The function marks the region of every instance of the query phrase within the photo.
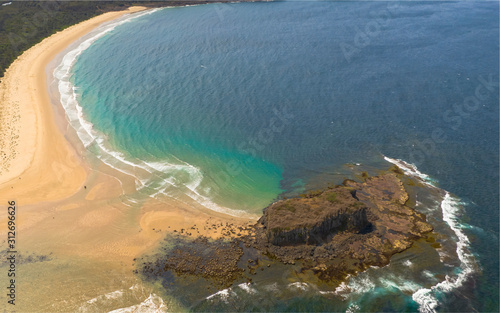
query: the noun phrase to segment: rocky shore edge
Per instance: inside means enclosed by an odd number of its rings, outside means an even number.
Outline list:
[[[265,208],[262,216],[255,225],[243,228],[232,225],[219,225],[232,234],[232,238],[222,238],[215,240],[201,236],[193,238],[181,234],[165,239],[166,245],[155,255],[136,260],[136,272],[151,280],[168,277],[171,282],[187,277],[204,278],[211,286],[228,287],[238,281],[251,282],[258,268],[263,270],[276,264],[294,265],[294,271],[311,272],[321,281],[331,284],[338,284],[348,276],[363,271],[372,266],[380,267],[388,264],[392,255],[402,252],[411,247],[414,241],[425,237],[434,229],[426,220],[425,215],[408,206],[409,196],[401,180],[405,174],[396,165],[384,173],[376,176],[364,176],[362,183],[346,179],[343,184],[309,192],[298,197],[280,200]]]

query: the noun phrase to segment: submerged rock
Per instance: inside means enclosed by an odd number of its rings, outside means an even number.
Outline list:
[[[201,277],[219,286],[229,286],[237,280],[253,281],[250,275],[255,275],[258,267],[264,268],[262,260],[267,264],[266,272],[271,262],[279,262],[292,265],[301,272],[309,270],[316,274],[323,281],[337,283],[345,279],[346,275],[362,271],[371,266],[382,266],[388,264],[391,256],[410,248],[413,242],[434,229],[426,220],[426,216],[406,205],[409,197],[400,178],[403,174],[393,170],[388,173],[373,177],[363,176],[365,181],[359,182],[346,180],[342,185],[308,193],[300,198],[280,200],[265,209],[263,215],[248,234],[225,240],[212,240],[202,237],[180,241],[172,247],[167,248],[152,261],[142,263],[142,273],[151,278],[173,272],[179,277],[187,275]],[[243,262],[242,255],[246,256]]]

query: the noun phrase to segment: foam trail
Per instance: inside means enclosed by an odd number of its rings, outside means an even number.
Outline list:
[[[149,197],[156,198],[161,194],[172,197],[171,189],[181,190],[185,189],[183,193],[196,202],[212,210],[234,216],[244,216],[250,218],[255,218],[255,216],[242,211],[229,209],[218,205],[209,198],[201,194],[197,190],[203,179],[203,175],[200,169],[190,164],[178,160],[180,164],[174,164],[167,162],[146,162],[139,160],[132,161],[123,154],[108,147],[105,135],[95,130],[93,124],[86,120],[82,109],[77,100],[77,88],[73,86],[70,80],[72,74],[71,69],[74,65],[78,57],[96,41],[112,31],[118,26],[131,21],[135,18],[153,13],[161,9],[153,9],[140,13],[134,14],[125,19],[98,28],[97,32],[64,55],[61,62],[54,71],[53,75],[57,82],[60,95],[60,101],[65,111],[69,123],[75,130],[79,138],[87,149],[92,148],[98,151],[95,155],[104,163],[125,174],[134,177],[136,181],[136,189]],[[179,179],[180,174],[187,174],[189,180],[185,182]]]
[[[436,182],[427,175],[420,172],[415,165],[411,164],[399,159],[394,159],[384,156],[384,159],[388,162],[393,164],[399,167],[406,175],[419,178],[421,181],[430,186],[435,188],[437,187],[433,184]]]
[[[387,289],[397,289],[403,292],[415,292],[421,288],[421,286],[416,283],[411,281],[407,281],[404,277],[398,277],[394,275],[390,275],[387,277],[379,278],[380,283]]]
[[[154,294],[150,294],[150,296],[139,304],[132,306],[124,308],[117,309],[109,312],[110,313],[131,313],[135,312],[154,313],[167,312],[167,307],[163,301],[163,299]]]
[[[229,297],[237,297],[236,293],[230,288],[228,288],[217,292],[207,297],[206,296],[206,300],[214,299],[218,298],[225,302],[227,305]]]
[[[423,288],[418,290],[412,295],[412,299],[419,304],[419,312],[435,312],[439,305],[439,301],[437,300],[436,293],[441,292],[449,292],[463,285],[476,270],[478,266],[475,258],[470,251],[470,243],[469,239],[463,230],[465,225],[460,223],[458,218],[461,210],[461,204],[459,200],[451,195],[448,191],[443,190],[444,196],[440,206],[441,208],[443,219],[454,233],[457,238],[457,245],[456,252],[460,262],[459,273],[454,277],[447,275],[444,280],[435,285],[430,288]],[[427,175],[420,172],[415,165],[403,161],[398,159],[394,159],[384,156],[384,160],[396,165],[404,171],[407,175],[418,178],[428,185],[437,188],[433,183],[435,182]]]
[[[254,287],[253,289],[250,283],[242,283],[238,285],[238,287],[250,294],[256,294],[257,292],[257,291]]]
[[[341,296],[344,300],[348,298],[349,296],[350,291],[351,291],[346,282],[341,282],[341,284],[334,290],[334,294],[337,295]],[[346,276],[346,281],[350,280],[349,279],[349,275],[347,278]]]
[[[460,268],[460,273],[455,277],[446,276],[445,280],[428,289],[428,288],[421,289],[414,293],[413,298],[417,303],[421,304],[420,312],[434,312],[439,304],[434,295],[437,291],[448,292],[463,285],[466,280],[477,270],[477,264],[475,258],[469,250],[470,242],[468,238],[462,229],[463,225],[458,220],[457,216],[460,210],[460,202],[455,198],[450,195],[447,191],[441,204],[443,215],[443,219],[450,227],[458,238],[456,252],[461,263]]]
[[[349,283],[342,282],[335,290],[335,294],[340,296],[346,299],[351,295],[356,294],[362,294],[370,292],[376,287],[370,276],[366,272],[362,275],[351,277],[350,275],[345,279]]]
[[[357,304],[353,303],[355,304],[350,304],[346,311],[346,313],[353,313],[360,312],[361,309],[360,308]]]
[[[310,288],[309,284],[302,282],[296,282],[288,285],[288,288],[291,288],[304,291],[308,290]]]

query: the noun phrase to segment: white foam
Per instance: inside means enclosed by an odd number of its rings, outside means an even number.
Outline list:
[[[97,296],[96,298],[93,298],[87,301],[87,303],[92,304],[98,301],[98,300]]]
[[[384,156],[384,158],[386,161],[391,163],[399,167],[406,175],[419,178],[421,181],[428,185],[432,187],[437,187],[433,184],[436,182],[427,175],[420,172],[414,164],[408,163],[402,160],[398,159],[394,159]]]
[[[356,304],[350,304],[346,311],[346,313],[353,313],[360,312],[360,307]]]
[[[208,300],[213,300],[214,298],[218,298],[225,302],[227,305],[229,297],[237,297],[236,293],[230,288],[228,288],[217,292],[205,298]]]
[[[412,296],[412,299],[419,304],[419,312],[436,312],[436,308],[438,307],[438,302],[437,300],[432,293],[432,290],[425,288],[417,290]]]
[[[440,205],[444,222],[446,222],[457,238],[457,244],[456,252],[460,262],[460,273],[455,276],[446,275],[444,280],[435,285],[430,288],[423,288],[416,291],[412,296],[413,300],[420,305],[419,312],[435,312],[439,304],[435,294],[437,292],[448,292],[463,285],[463,284],[477,268],[477,263],[475,258],[469,250],[470,242],[467,236],[462,229],[468,227],[458,221],[458,217],[461,213],[460,201],[452,196],[447,191],[439,189],[445,193]],[[427,185],[436,188],[435,183],[429,176],[420,172],[415,165],[406,162],[398,159],[394,159],[384,156],[385,160],[396,165],[404,171],[409,176],[417,177]],[[446,256],[441,249],[438,250],[441,260]]]
[[[375,284],[370,277],[367,272],[363,272],[356,276],[347,275],[346,280],[336,287],[335,291],[332,293],[341,297],[345,300],[354,295],[358,295],[366,293],[371,291],[375,288]]]
[[[111,151],[104,146],[105,136],[94,131],[93,124],[85,119],[82,108],[77,101],[76,89],[70,81],[71,73],[70,71],[79,56],[97,40],[113,30],[118,26],[131,21],[136,18],[156,11],[159,9],[154,9],[138,14],[132,15],[128,18],[114,23],[109,24],[98,29],[98,32],[78,45],[78,47],[68,52],[62,59],[61,63],[56,68],[53,73],[54,77],[58,82],[58,88],[60,95],[60,101],[66,113],[67,118],[70,124],[75,130],[79,138],[86,148],[93,144],[97,144],[101,151],[125,164],[135,167],[135,164],[129,162],[124,159],[123,155],[115,151]],[[130,171],[123,170],[122,168],[116,168],[127,174],[131,175]],[[107,160],[106,156],[102,156],[103,161]]]
[[[450,195],[450,193],[446,192],[441,205],[443,215],[443,219],[449,226],[455,234],[458,239],[456,245],[457,245],[456,252],[460,261],[460,273],[455,276],[446,275],[445,280],[444,280],[430,288],[423,288],[414,293],[412,297],[420,305],[419,312],[435,312],[435,310],[439,304],[435,295],[436,292],[448,292],[463,285],[466,280],[477,270],[477,264],[475,258],[469,250],[470,242],[468,238],[462,229],[463,227],[458,220],[457,216],[460,214],[460,202],[455,198]]]
[[[334,291],[321,291],[320,289],[319,293],[323,295],[335,294],[334,295],[337,293]]]
[[[422,287],[421,286],[411,281],[406,280],[404,277],[397,277],[393,275],[389,275],[388,277],[384,277],[379,279],[382,284],[385,288],[390,288],[397,289],[404,292],[414,292],[420,289]]]
[[[132,285],[129,289],[129,290],[136,291],[140,289],[142,289],[140,285],[139,284],[136,284]]]
[[[256,294],[257,292],[257,290],[255,288],[251,287],[251,283],[241,283],[243,284],[239,284],[238,287],[250,294]]]
[[[73,86],[70,80],[72,67],[81,53],[90,47],[95,41],[114,30],[118,26],[131,21],[135,18],[155,12],[160,9],[152,9],[139,14],[135,14],[126,19],[103,26],[89,38],[80,43],[77,47],[66,53],[54,71],[53,75],[57,82],[60,95],[60,101],[65,111],[69,123],[75,130],[79,138],[86,148],[93,146],[98,149],[97,157],[106,164],[127,175],[134,177],[136,181],[136,188],[146,193],[148,197],[155,198],[162,194],[171,198],[170,188],[180,188],[191,199],[212,210],[234,216],[242,216],[255,219],[256,217],[243,211],[235,210],[218,205],[206,196],[201,194],[198,190],[203,179],[202,171],[197,167],[179,160],[180,165],[167,162],[146,162],[139,160],[132,161],[121,152],[115,151],[108,146],[106,135],[95,130],[92,123],[86,120],[82,109],[77,100],[77,88]],[[178,177],[182,174],[187,174],[187,181],[181,181]]]
[[[414,264],[409,260],[404,261],[402,264],[405,266],[410,267]]]
[[[116,299],[122,296],[123,296],[123,290],[118,290],[102,295],[101,295],[92,299],[88,300],[87,303],[92,304],[97,302],[98,301],[104,300],[107,299],[107,300]]]
[[[310,287],[309,284],[302,282],[296,282],[288,285],[289,288],[294,288],[299,289],[303,291],[306,291],[311,288]]]
[[[435,275],[431,272],[428,270],[424,270],[422,273],[425,277],[431,279],[435,279]]]
[[[139,304],[128,307],[118,309],[108,312],[111,313],[134,313],[138,312],[145,313],[158,313],[167,312],[168,309],[163,300],[163,299],[154,294],[150,294],[149,297]]]
[[[112,292],[104,295],[105,298],[109,300],[112,299],[116,299],[122,296],[123,296],[123,292],[122,290],[118,290],[113,292]]]
[[[374,282],[370,279],[369,275],[365,273],[362,275],[350,278],[349,280],[348,287],[351,291],[352,292],[358,294],[362,294],[370,291],[374,289],[376,287],[375,286]]]
[[[345,299],[347,298],[350,291],[350,289],[347,284],[346,282],[343,282],[335,289],[334,294],[338,295],[344,298]]]

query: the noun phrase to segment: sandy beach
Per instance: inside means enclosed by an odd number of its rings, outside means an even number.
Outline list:
[[[88,172],[71,147],[65,140],[55,124],[52,106],[48,93],[45,71],[47,64],[72,43],[99,25],[128,13],[144,10],[144,7],[134,7],[126,11],[114,12],[109,12],[70,27],[47,38],[22,54],[7,70],[0,86],[1,111],[2,109],[0,132],[2,153],[0,171],[0,200],[4,201],[15,196],[25,204],[62,199],[76,192],[83,184]]]
[[[49,94],[46,71],[49,63],[70,45],[99,25],[129,13],[141,11],[144,7],[134,7],[124,11],[106,13],[68,28],[47,38],[24,53],[9,67],[0,85],[0,202],[6,209],[8,201],[16,201],[16,226],[19,254],[31,257],[36,261],[19,264],[24,274],[18,279],[18,291],[23,294],[16,309],[23,311],[72,311],[97,302],[90,300],[105,294],[140,284],[132,272],[134,258],[155,247],[167,234],[182,233],[186,236],[206,235],[212,237],[223,237],[222,225],[226,223],[237,225],[248,225],[252,220],[235,218],[216,213],[203,207],[170,199],[158,200],[149,198],[137,203],[126,203],[127,194],[135,193],[135,180],[95,160],[89,164],[82,144],[76,141],[74,131],[60,116],[62,109]],[[7,236],[7,209],[0,211],[0,237],[4,240]],[[142,300],[143,292],[133,300],[129,299],[130,305]],[[76,281],[79,288],[74,288]]]

